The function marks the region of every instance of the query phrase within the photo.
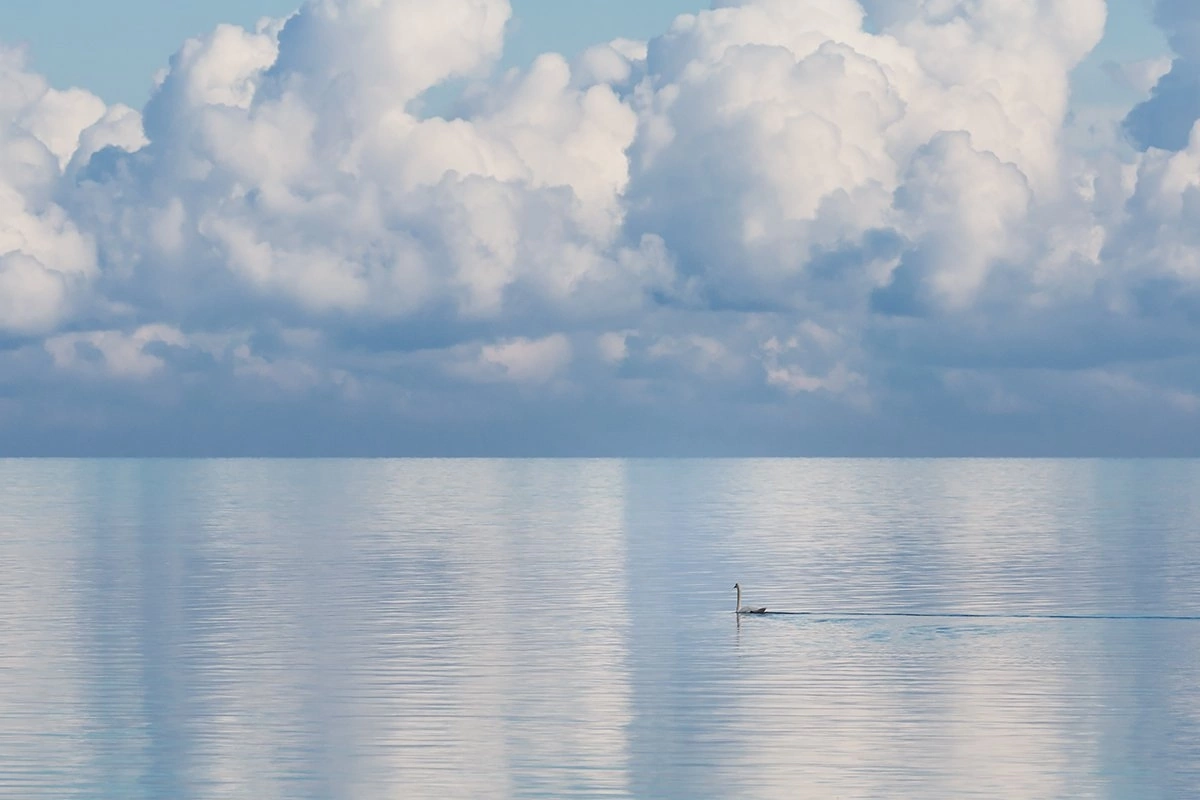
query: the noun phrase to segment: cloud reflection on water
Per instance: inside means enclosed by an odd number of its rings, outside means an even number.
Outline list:
[[[1198,613],[1200,468],[1190,462],[620,461],[74,462],[0,462],[0,672],[0,790],[26,797],[152,798],[597,797],[748,797],[1181,796],[1200,765],[1200,681],[1193,667],[1200,627],[1187,621],[844,618],[837,611]],[[828,616],[734,619],[732,582],[775,610],[828,611]]]

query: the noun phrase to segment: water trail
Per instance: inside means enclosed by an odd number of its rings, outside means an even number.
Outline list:
[[[1145,615],[1014,613],[1009,614],[993,613],[929,612],[881,612],[859,611],[770,611],[755,616],[801,616],[828,619],[853,618],[917,618],[1015,620],[1098,620],[1153,621],[1200,621],[1200,616],[1184,615]]]

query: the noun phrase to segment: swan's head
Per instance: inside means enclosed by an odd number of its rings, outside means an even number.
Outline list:
[[[740,589],[740,585],[739,583],[735,583],[734,588],[736,589]]]

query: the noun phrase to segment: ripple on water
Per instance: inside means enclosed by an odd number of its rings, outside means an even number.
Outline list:
[[[829,461],[0,461],[0,795],[25,798],[409,798],[1186,797],[1200,782],[1200,621],[1154,616],[1200,617],[1200,466],[1187,461]],[[746,602],[799,613],[742,619],[732,613],[734,580],[746,587]]]

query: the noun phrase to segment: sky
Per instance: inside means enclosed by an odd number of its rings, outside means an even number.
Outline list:
[[[153,89],[153,75],[186,38],[202,35],[223,22],[252,28],[261,17],[285,17],[299,8],[299,0],[212,0],[202,3],[163,3],[152,0],[116,0],[106,3],[86,3],[75,0],[41,0],[35,3],[0,3],[0,38],[10,44],[23,43],[30,47],[32,64],[57,87],[82,86],[106,100],[141,107]],[[547,50],[575,54],[598,42],[621,37],[647,39],[665,30],[677,15],[697,11],[700,5],[682,0],[514,0],[511,28],[502,61],[507,65],[526,65]]]
[[[284,17],[298,9],[298,0],[211,0],[205,3],[162,3],[149,0],[117,0],[107,3],[82,3],[77,0],[42,0],[36,3],[11,3],[0,5],[0,41],[29,46],[32,65],[58,87],[82,86],[109,102],[118,102],[141,108],[153,90],[153,76],[186,38],[202,35],[223,22],[251,28],[263,17]],[[706,7],[687,0],[514,0],[512,21],[502,60],[505,66],[527,66],[541,53],[552,51],[574,56],[597,42],[618,38],[648,39],[665,31],[676,16]],[[1125,92],[1107,76],[1102,66],[1109,61],[1128,62],[1165,54],[1169,47],[1160,29],[1153,24],[1151,0],[1111,0],[1106,34],[1079,72],[1079,94],[1091,102],[1121,101]]]
[[[1200,455],[1200,158],[1200,11],[1180,0],[862,0],[720,0],[715,8],[673,1],[555,3],[548,0],[345,0],[216,2],[180,9],[134,0],[98,5],[52,0],[0,7],[0,455]]]

